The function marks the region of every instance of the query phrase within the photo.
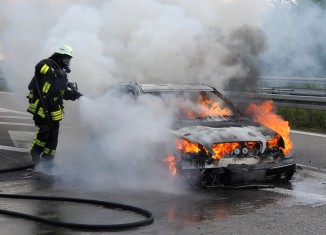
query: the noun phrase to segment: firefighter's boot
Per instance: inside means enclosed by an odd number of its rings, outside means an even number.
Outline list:
[[[34,149],[31,149],[30,154],[31,157],[34,164],[38,164],[40,161],[40,154],[42,153]]]
[[[42,163],[42,165],[46,168],[52,168],[54,165],[54,156],[50,154],[46,153],[47,154],[43,153],[41,157]]]

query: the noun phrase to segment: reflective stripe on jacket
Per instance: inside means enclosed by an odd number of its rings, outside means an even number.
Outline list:
[[[59,67],[51,60],[46,59],[39,62],[35,67],[35,74],[28,87],[30,91],[27,97],[29,100],[29,105],[27,111],[42,118],[47,118],[46,115],[49,115],[52,121],[61,121],[63,114],[63,95],[67,89],[66,82],[67,84],[67,77],[63,75],[67,73]],[[60,78],[57,74],[63,74]],[[42,100],[40,99],[40,95],[42,96]]]

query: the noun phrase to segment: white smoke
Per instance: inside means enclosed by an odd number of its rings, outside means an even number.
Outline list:
[[[65,134],[61,144],[62,151],[57,163],[60,167],[53,174],[69,175],[69,178],[74,177],[79,178],[91,188],[116,190],[117,189],[152,190],[170,192],[177,192],[175,177],[172,176],[167,165],[164,164],[164,158],[170,153],[173,146],[170,142],[171,136],[167,129],[172,123],[172,110],[165,106],[162,100],[157,97],[142,97],[136,101],[136,100],[128,96],[119,97],[111,96],[107,94],[99,98],[91,99],[82,97],[80,101],[83,125],[79,127],[79,134],[73,133],[69,133]]]
[[[326,22],[326,9],[317,4],[312,1],[288,1],[288,4],[277,4],[278,1],[275,0],[273,6],[264,16],[261,22],[261,25],[268,39],[268,48],[263,56],[264,62],[264,72],[266,75],[277,76],[315,77],[325,77],[326,69],[325,63],[326,51],[325,43],[326,37],[326,30],[323,29]]]
[[[35,65],[38,61],[51,55],[62,43],[70,45],[74,50],[69,79],[77,82],[80,90],[87,98],[80,98],[80,110],[74,115],[81,114],[81,121],[77,135],[63,127],[58,149],[58,161],[60,168],[56,173],[69,172],[97,186],[112,188],[116,187],[121,188],[169,190],[171,179],[169,172],[162,168],[162,157],[170,151],[164,147],[171,139],[166,129],[173,121],[172,111],[158,99],[144,97],[137,103],[129,98],[113,99],[105,94],[109,86],[122,81],[154,82],[165,83],[207,83],[221,89],[232,79],[239,78],[244,80],[253,75],[255,80],[259,75],[258,60],[264,49],[265,39],[261,30],[255,27],[266,3],[260,0],[249,0],[245,1],[225,0],[220,1],[210,0],[195,1],[181,0],[137,0],[85,1],[69,0],[63,1],[21,0],[12,1],[6,0],[0,2],[0,14],[5,18],[0,28],[1,34],[0,38],[4,56],[7,62],[7,80],[12,90],[23,94],[27,92],[27,85],[33,75]],[[68,115],[70,110],[66,108]]]
[[[227,66],[223,64],[224,58],[231,55],[226,41],[231,31],[246,24],[253,25],[264,6],[264,1],[250,0],[243,2],[227,0],[221,1],[204,0],[206,1],[146,0],[133,1],[129,0],[93,1],[63,1],[18,0],[14,1],[1,1],[0,10],[5,19],[1,38],[6,59],[10,62],[8,81],[13,91],[24,92],[32,74],[35,64],[41,59],[49,56],[63,43],[71,45],[74,49],[74,56],[70,78],[78,82],[85,94],[94,96],[101,92],[105,91],[108,86],[119,81],[135,80],[140,81],[183,82],[209,82],[221,88],[224,80],[242,73],[246,73],[246,69],[238,65]]]

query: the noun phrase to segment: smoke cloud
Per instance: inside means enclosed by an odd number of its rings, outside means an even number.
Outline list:
[[[265,14],[260,27],[263,28],[268,39],[266,52],[263,56],[263,70],[265,75],[274,76],[315,77],[325,77],[326,71],[326,49],[325,45],[326,33],[324,26],[326,23],[325,5],[316,4],[317,1],[306,1],[299,0],[295,1],[288,1],[288,4],[277,4],[278,1],[274,1],[273,7]]]
[[[162,165],[161,157],[171,151],[161,146],[169,146],[170,137],[166,128],[173,124],[174,113],[162,100],[145,97],[138,102],[126,97],[115,99],[107,94],[108,87],[121,81],[132,81],[156,83],[204,83],[212,85],[220,89],[229,88],[249,90],[256,85],[260,74],[259,65],[260,57],[265,50],[266,38],[264,32],[256,26],[266,7],[266,2],[259,0],[236,1],[232,0],[217,1],[213,0],[194,1],[182,0],[138,0],[84,1],[70,0],[62,1],[20,0],[13,1],[7,0],[0,2],[0,14],[2,18],[0,25],[0,43],[3,56],[6,60],[6,71],[7,81],[13,92],[27,93],[27,86],[34,72],[34,66],[40,60],[48,57],[63,43],[71,45],[74,50],[69,79],[77,82],[80,90],[85,96],[79,100],[81,110],[71,113],[68,105],[66,118],[72,116],[77,130],[71,131],[63,127],[58,150],[58,168],[53,174],[69,174],[74,175],[97,187],[168,190],[177,188],[174,180]]]
[[[4,20],[1,26],[1,39],[3,46],[3,52],[8,62],[8,82],[13,91],[24,92],[28,83],[33,74],[33,68],[40,59],[50,56],[62,42],[71,45],[74,50],[74,58],[72,62],[72,72],[69,79],[77,81],[84,93],[90,96],[95,96],[106,91],[109,86],[120,81],[159,82],[199,82],[210,83],[221,89],[230,77],[237,77],[246,78],[251,69],[247,67],[255,64],[261,51],[251,56],[252,51],[240,48],[240,46],[254,43],[248,37],[259,39],[254,36],[259,29],[253,27],[265,4],[258,0],[251,0],[244,2],[227,0],[219,1],[206,0],[198,2],[192,1],[158,0],[141,0],[136,2],[131,0],[94,1],[90,3],[86,1],[63,1],[18,0],[14,1],[1,1],[0,6]],[[250,64],[236,58],[240,56],[254,61]],[[244,30],[240,30],[245,25],[252,25]],[[238,44],[238,49],[229,49]]]
[[[168,192],[180,192],[180,188],[168,169],[168,165],[164,164],[164,158],[171,152],[174,145],[171,141],[171,136],[167,129],[173,122],[173,110],[164,104],[163,100],[157,97],[150,97],[144,96],[137,100],[132,97],[126,96],[119,97],[109,94],[107,94],[95,99],[91,99],[82,97],[80,100],[81,115],[82,122],[78,129],[72,132],[66,133],[63,136],[61,156],[70,156],[58,159],[57,163],[59,167],[54,169],[53,174],[66,175],[70,176],[66,178],[73,178],[82,180],[90,188],[96,189],[117,190],[125,189],[140,190],[152,190]]]

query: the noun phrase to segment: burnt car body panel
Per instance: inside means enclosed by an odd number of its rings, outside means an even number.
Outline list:
[[[212,116],[196,117],[192,119],[182,119],[176,120],[174,125],[169,131],[178,139],[182,139],[198,146],[197,152],[185,152],[175,151],[174,157],[178,174],[194,184],[204,187],[208,187],[233,184],[237,183],[258,182],[268,182],[276,179],[289,180],[295,171],[296,162],[292,153],[285,155],[281,149],[285,145],[281,136],[277,143],[277,147],[271,147],[267,146],[267,142],[275,137],[278,133],[260,124],[241,114],[237,108],[213,87],[201,84],[150,84],[128,83],[122,83],[116,86],[120,92],[127,94],[131,94],[136,97],[145,94],[161,95],[165,93],[182,92],[203,92],[212,93],[224,102],[227,107],[232,111],[232,115],[222,116]],[[216,149],[214,153],[213,146],[219,146],[219,144],[232,144],[237,143],[238,153],[235,148],[223,155],[223,157],[216,157]]]
[[[199,143],[205,147],[209,151],[213,154],[213,150],[211,149],[211,145],[215,143],[223,143],[236,142],[234,141],[241,142],[247,141],[254,142],[261,142],[263,146],[262,151],[266,149],[266,141],[273,138],[276,133],[271,131],[272,135],[268,134],[264,135],[257,127],[249,126],[234,127],[220,128],[216,128],[209,126],[203,126],[199,125],[197,126],[192,126],[186,127],[176,130],[170,130],[173,134],[180,137],[188,140],[191,142]]]

